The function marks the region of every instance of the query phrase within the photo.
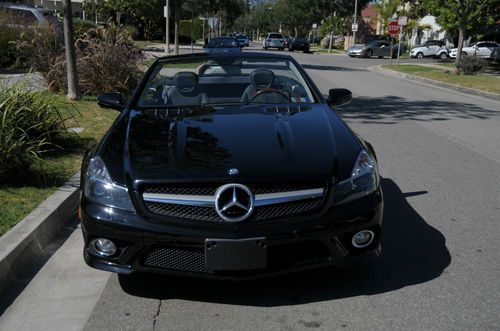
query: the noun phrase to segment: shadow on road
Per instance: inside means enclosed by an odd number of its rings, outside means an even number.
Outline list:
[[[395,96],[387,96],[377,98],[359,97],[355,98],[349,105],[339,108],[336,110],[344,120],[355,120],[362,123],[393,124],[407,120],[420,121],[442,121],[454,119],[488,119],[500,115],[500,113],[485,109],[474,104],[449,102],[434,100],[423,100],[419,101],[411,100]]]
[[[428,192],[418,192],[402,193],[397,185],[390,179],[383,179],[382,184],[385,200],[384,225],[382,241],[383,249],[381,256],[377,259],[362,265],[345,269],[327,268],[267,279],[239,282],[228,282],[171,277],[159,275],[141,274],[120,278],[121,287],[126,293],[136,296],[160,299],[176,299],[231,304],[269,307],[274,306],[292,305],[330,300],[363,295],[372,295],[396,290],[408,286],[426,282],[439,277],[450,263],[451,258],[445,244],[445,237],[437,230],[428,224],[406,201],[406,197],[424,194]]]
[[[302,64],[302,67],[305,69],[319,70],[336,71],[366,71],[365,69],[355,68],[350,67],[330,66],[322,65],[306,64]]]

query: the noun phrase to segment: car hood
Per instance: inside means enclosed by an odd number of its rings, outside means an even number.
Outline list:
[[[412,52],[422,51],[428,48],[424,46],[420,46],[418,47],[412,48],[411,51]]]
[[[349,47],[348,50],[351,51],[361,50],[365,48],[367,46],[365,45],[354,45],[356,46]]]
[[[210,108],[131,111],[128,120],[128,129],[124,143],[123,164],[123,174],[112,174],[112,178],[121,178],[131,185],[137,186],[144,182],[229,181],[268,180],[328,180],[335,176],[348,176],[361,148],[359,142],[343,122],[324,103],[308,106],[249,106],[219,109]],[[239,170],[237,177],[229,177],[228,170],[234,168]]]

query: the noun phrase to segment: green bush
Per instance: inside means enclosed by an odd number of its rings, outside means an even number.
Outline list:
[[[19,180],[24,178],[33,164],[40,161],[43,153],[56,147],[56,140],[65,130],[64,124],[65,120],[55,105],[55,98],[42,91],[28,91],[27,81],[10,85],[4,84],[0,86],[0,183]]]
[[[76,42],[77,68],[80,88],[83,95],[97,95],[109,91],[118,91],[129,94],[136,86],[141,73],[137,65],[142,58],[141,51],[132,41],[128,33],[115,26],[111,26],[106,29],[101,27],[87,30]],[[66,63],[64,52],[59,48],[54,48],[52,44],[47,42],[48,38],[39,33],[29,42],[18,42],[18,51],[30,59],[31,67],[42,74],[47,81],[49,90],[56,92],[63,92],[67,90]]]
[[[459,69],[459,71],[464,73],[466,75],[473,75],[484,70],[488,65],[487,61],[479,57],[472,55],[463,55],[460,60],[455,66]]]
[[[91,21],[85,20],[78,18],[74,18],[73,20],[74,32],[74,36],[75,40],[80,39],[78,38],[83,38],[85,33],[90,30],[93,29],[97,28],[97,24]]]

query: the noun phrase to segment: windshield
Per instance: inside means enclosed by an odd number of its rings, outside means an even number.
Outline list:
[[[209,49],[210,48],[229,47],[239,47],[238,44],[237,40],[234,38],[212,38],[208,44]]]
[[[271,33],[268,38],[271,39],[283,39],[283,36],[281,34]]]
[[[259,57],[254,58],[233,56],[229,57],[207,56],[201,57],[190,57],[185,59],[161,60],[155,65],[138,101],[138,107],[153,107],[214,105],[262,103],[271,104],[309,103],[315,102],[313,95],[301,73],[294,63],[286,59]]]

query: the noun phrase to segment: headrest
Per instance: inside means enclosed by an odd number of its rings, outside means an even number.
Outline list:
[[[193,91],[197,85],[198,83],[198,77],[195,73],[186,71],[187,72],[179,72],[175,74],[173,78],[174,80],[174,84],[180,91],[181,92],[188,93]]]
[[[258,69],[253,71],[250,75],[250,81],[253,86],[256,90],[260,90],[262,89],[271,87],[274,83],[274,74],[272,71],[265,69]]]

